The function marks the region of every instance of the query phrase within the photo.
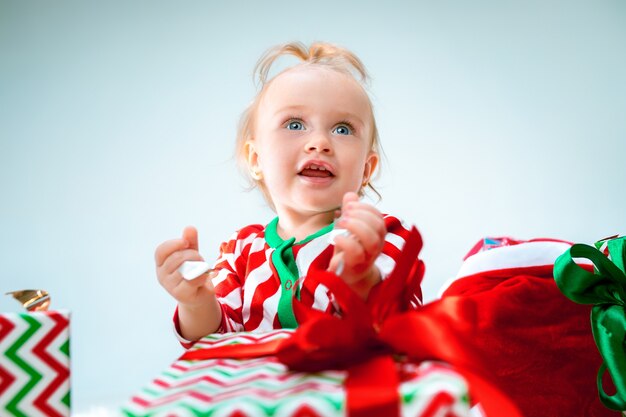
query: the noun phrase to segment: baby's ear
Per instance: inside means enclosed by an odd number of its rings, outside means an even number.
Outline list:
[[[262,173],[261,168],[259,162],[259,156],[256,150],[254,140],[248,140],[244,146],[244,150],[249,171],[250,175],[254,180],[258,181],[262,179]]]
[[[379,155],[375,152],[370,152],[366,159],[364,168],[362,185],[365,186],[368,184],[371,178],[375,171],[379,161]]]

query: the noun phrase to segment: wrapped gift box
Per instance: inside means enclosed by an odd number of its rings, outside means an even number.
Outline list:
[[[592,305],[590,316],[591,332],[602,361],[596,376],[596,384],[600,400],[604,406],[611,410],[620,411],[626,416],[626,346],[626,317],[624,313],[624,307],[626,300],[626,237],[617,235],[600,240],[593,246],[582,244],[576,244],[564,252],[555,262],[554,277],[559,290],[568,298],[576,303]],[[590,261],[594,266],[593,271],[581,266],[581,260]],[[591,382],[592,378],[584,379]]]
[[[290,371],[273,356],[242,360],[228,359],[209,359],[196,361],[178,360],[130,400],[123,410],[126,416],[163,416],[222,416],[227,417],[264,416],[325,416],[346,416],[346,395],[343,384],[346,377],[346,371],[328,371],[308,373]],[[445,364],[437,362],[424,362],[418,365],[409,363],[397,363],[401,382],[399,395],[402,416],[443,416],[452,417],[469,415],[468,387],[465,379]],[[196,343],[191,349],[197,349],[234,344],[253,344],[292,336],[292,330],[279,330],[263,334],[237,333],[209,336]]]
[[[60,311],[46,311],[42,312],[0,314],[0,415],[4,416],[51,417],[70,416],[70,366],[69,343],[69,313]]]

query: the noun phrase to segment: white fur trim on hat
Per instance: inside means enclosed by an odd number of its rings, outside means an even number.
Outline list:
[[[447,288],[455,281],[470,276],[493,271],[548,266],[554,265],[557,258],[572,246],[570,243],[559,241],[546,240],[544,241],[531,241],[509,246],[503,246],[484,251],[479,252],[469,257],[465,260],[456,276],[444,283],[439,292],[439,298]],[[578,259],[576,263],[591,265],[590,261],[583,259]]]

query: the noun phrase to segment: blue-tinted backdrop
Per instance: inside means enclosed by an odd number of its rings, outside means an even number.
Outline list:
[[[626,229],[626,4],[623,0],[489,1],[233,1],[227,2],[105,1],[0,1],[0,291],[31,287],[50,290],[54,307],[72,310],[73,403],[76,411],[119,405],[182,352],[170,331],[174,303],[156,281],[152,253],[159,242],[179,235],[188,223],[199,228],[202,255],[214,260],[220,242],[245,223],[270,221],[272,215],[257,192],[246,193],[232,157],[236,122],[255,92],[250,73],[260,53],[280,42],[325,40],[347,46],[360,56],[373,76],[371,91],[386,157],[378,186],[383,196],[379,207],[418,225],[424,237],[427,269],[424,287],[427,300],[434,298],[441,284],[456,273],[467,250],[483,235],[508,235],[520,238],[551,237],[586,243]],[[16,310],[13,300],[1,299],[0,311]]]

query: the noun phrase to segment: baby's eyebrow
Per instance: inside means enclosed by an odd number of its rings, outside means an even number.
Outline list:
[[[291,105],[279,108],[275,111],[274,115],[281,115],[285,113],[294,112],[301,112],[304,110],[306,110],[306,106],[302,105]]]
[[[274,115],[281,115],[292,112],[293,113],[310,112],[310,110],[307,106],[303,105],[290,105],[284,107],[278,108],[274,113]],[[350,121],[354,121],[361,124],[364,124],[363,120],[355,114],[350,112],[339,111],[334,113],[337,119],[349,119]]]
[[[339,116],[342,119],[344,119],[352,122],[356,122],[357,124],[364,125],[364,123],[361,119],[361,118],[354,114],[349,112],[344,112],[346,113],[340,113]]]

